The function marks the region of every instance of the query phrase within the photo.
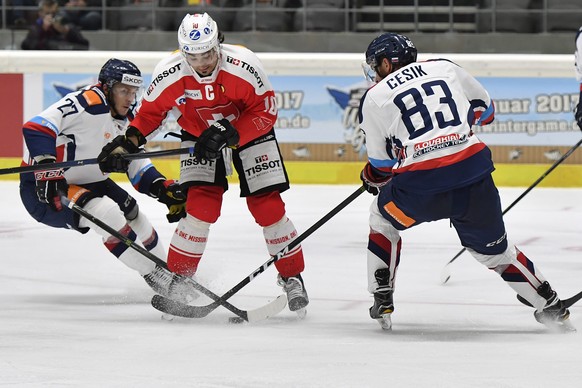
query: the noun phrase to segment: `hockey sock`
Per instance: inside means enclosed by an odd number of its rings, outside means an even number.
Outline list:
[[[194,276],[205,249],[209,233],[210,223],[204,222],[188,214],[186,217],[181,219],[178,224],[171,240],[168,256],[168,268],[172,271],[187,276]]]
[[[480,262],[499,274],[506,283],[533,306],[539,310],[543,309],[547,301],[537,293],[537,290],[546,279],[528,258],[512,244],[508,244],[508,248],[501,254],[497,255],[482,255],[473,250],[468,248],[468,251]]]
[[[263,232],[268,251],[271,256],[276,255],[294,240],[299,235],[292,222],[285,216],[274,224],[263,228]],[[274,263],[281,276],[286,277],[294,276],[300,273],[304,270],[304,259],[301,244],[288,252],[279,260]]]
[[[382,285],[383,289],[394,289],[397,271],[400,261],[401,244],[402,242],[399,231],[393,227],[391,223],[380,214],[374,201],[370,208],[370,217],[369,221],[370,229],[367,252],[368,292],[375,293],[379,288],[378,280],[375,275],[377,271],[387,268],[389,272],[386,283]]]
[[[139,210],[138,216],[134,219],[127,222],[135,232],[145,248],[157,257],[161,259],[165,259],[166,253],[163,245],[159,239],[157,233],[145,215]]]
[[[108,250],[127,266],[137,271],[142,275],[150,273],[155,267],[154,263],[129,247],[125,244],[85,218],[81,217],[79,224],[80,227],[88,227],[92,229],[102,236],[104,243]],[[98,197],[89,201],[83,206],[84,210],[130,239],[135,242],[138,236],[127,223],[127,221],[116,203],[107,197]]]

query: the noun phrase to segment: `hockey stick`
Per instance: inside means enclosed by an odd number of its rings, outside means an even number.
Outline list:
[[[564,305],[564,307],[568,308],[570,307],[581,299],[582,299],[582,292],[580,292],[567,299],[563,299],[562,301]],[[517,299],[523,304],[530,307],[534,306],[528,301],[524,298],[518,294]]]
[[[251,322],[265,319],[282,311],[286,304],[286,300],[282,294],[276,299],[270,303],[257,309],[248,311],[237,308],[194,280],[193,279],[176,274],[180,278],[191,285],[197,290],[215,301],[219,305],[223,306],[244,320]],[[62,196],[62,200],[71,210],[87,219],[106,231],[129,247],[135,250],[153,262],[158,266],[167,269],[167,264],[153,254],[130,239],[84,210],[73,202]]]
[[[60,168],[66,168],[97,164],[98,162],[97,158],[92,158],[90,159],[77,160],[46,164],[38,164],[0,169],[0,175],[18,173],[22,173],[35,171],[50,170]],[[194,150],[193,146],[188,148],[182,148],[166,150],[146,152],[131,154],[123,154],[122,157],[128,160],[133,160],[157,157],[186,154],[192,154]]]
[[[204,317],[214,310],[221,304],[231,297],[248,284],[256,277],[262,273],[269,267],[297,246],[314,232],[318,229],[365,191],[365,187],[361,186],[353,193],[314,224],[284,248],[268,260],[258,268],[220,297],[220,299],[206,306],[192,306],[183,304],[169,299],[160,295],[155,295],[152,299],[152,306],[160,311],[174,315],[175,310],[179,310],[183,317],[196,318],[200,318]]]
[[[582,143],[582,138],[560,158],[516,199],[501,213],[504,215],[534,188],[544,179],[560,164],[572,154]],[[441,273],[440,279],[442,284],[444,284],[449,280],[451,275],[449,266],[459,257],[467,250],[464,246],[444,267]]]

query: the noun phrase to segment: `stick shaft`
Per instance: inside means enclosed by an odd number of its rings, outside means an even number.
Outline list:
[[[61,168],[67,168],[98,164],[98,158],[91,158],[89,159],[75,160],[55,163],[14,167],[0,169],[0,175],[31,172],[36,171],[51,170]],[[188,148],[182,148],[166,150],[146,152],[131,154],[124,154],[123,158],[131,160],[168,156],[186,154],[192,154],[195,147],[190,147]]]

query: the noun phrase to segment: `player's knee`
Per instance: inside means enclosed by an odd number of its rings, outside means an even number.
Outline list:
[[[116,230],[121,230],[126,225],[127,221],[116,202],[107,197],[97,197],[87,201],[83,207],[86,211],[112,228]]]
[[[134,220],[138,217],[139,213],[139,207],[136,201],[134,201],[132,205],[125,210],[124,215],[126,219],[126,220],[130,221]]]
[[[187,214],[198,220],[212,224],[215,223],[220,215],[224,190],[222,187],[214,186],[193,186],[188,189],[186,208]]]
[[[285,215],[285,206],[279,192],[272,192],[254,196],[250,196],[246,198],[248,208],[254,218],[256,223],[263,227],[267,227],[275,224],[281,221]]]
[[[187,213],[187,216],[181,219],[178,226],[183,226],[184,231],[196,231],[194,234],[198,234],[204,231],[208,231],[210,227],[211,223],[201,220]],[[194,233],[187,233],[192,234]]]
[[[379,233],[385,236],[392,241],[396,241],[400,238],[400,234],[398,230],[391,224],[391,222],[383,217],[377,208],[375,200],[370,208],[369,225],[372,233]]]
[[[493,269],[502,266],[506,266],[516,261],[517,253],[514,245],[508,243],[506,249],[502,252],[498,254],[486,254],[480,253],[470,248],[466,249],[472,254],[474,258],[482,264],[491,269]]]

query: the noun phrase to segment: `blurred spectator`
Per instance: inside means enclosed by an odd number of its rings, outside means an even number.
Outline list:
[[[81,34],[78,27],[69,22],[58,9],[59,7],[56,0],[40,0],[38,13],[39,17],[34,24],[30,28],[28,33],[21,45],[22,50],[89,50],[89,42]]]
[[[101,0],[68,0],[64,5],[64,14],[70,22],[78,26],[83,30],[97,30],[101,29],[102,21],[102,17],[101,12],[94,10],[87,10],[86,7],[101,7]]]

